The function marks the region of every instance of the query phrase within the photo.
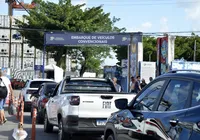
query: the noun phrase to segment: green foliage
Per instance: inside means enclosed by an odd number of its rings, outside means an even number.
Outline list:
[[[177,36],[175,40],[175,59],[179,59],[183,58],[188,61],[193,61],[194,53],[194,44],[196,39],[196,49],[197,47],[196,54],[196,61],[200,61],[200,38],[199,36],[192,33],[192,36],[187,37],[181,36]],[[156,43],[157,39],[154,37],[143,37],[143,59],[144,61],[148,61],[150,60],[156,62],[157,58],[157,52]],[[117,59],[121,62],[122,59],[127,59],[127,47],[123,48],[124,47],[117,47],[114,49],[117,55]]]
[[[60,0],[58,4],[50,2],[40,1],[42,0],[37,0],[36,2],[38,6],[34,9],[30,11],[30,15],[24,15],[25,22],[18,21],[17,23],[19,27],[26,28],[36,29],[55,30],[63,30],[71,32],[120,32],[125,30],[124,28],[120,29],[115,27],[115,23],[121,19],[115,18],[111,19],[110,17],[110,13],[104,13],[102,6],[94,7],[83,10],[81,9],[85,4],[75,6],[71,4],[71,0]],[[70,55],[79,55],[75,57],[79,59],[81,66],[80,75],[82,75],[85,71],[89,69],[94,71],[99,71],[101,62],[102,62],[102,58],[110,57],[110,47],[58,47],[47,47],[47,51],[55,53],[54,58],[59,65],[64,67],[65,57],[66,51]],[[37,30],[29,31],[31,30],[24,30],[20,33],[27,39],[30,46],[34,46],[38,49],[43,49],[44,32]]]
[[[179,59],[183,58],[188,61],[193,61],[194,53],[194,47],[195,41],[196,39],[196,44],[197,48],[196,53],[196,61],[200,61],[200,40],[199,36],[198,36],[194,34],[193,33],[191,37],[176,37],[175,44],[175,59]]]
[[[156,38],[154,37],[143,37],[143,61],[153,61],[155,62],[157,58],[157,54],[156,43]]]

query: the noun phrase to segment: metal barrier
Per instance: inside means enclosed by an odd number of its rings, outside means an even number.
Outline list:
[[[17,111],[16,117],[18,121],[19,120],[18,128],[14,129],[13,135],[12,135],[15,140],[20,139],[24,140],[27,136],[28,135],[27,132],[23,129],[24,117],[24,103],[23,98],[19,98],[17,102],[17,107],[16,105]],[[11,101],[10,102],[11,104]],[[14,104],[14,101],[13,102]]]

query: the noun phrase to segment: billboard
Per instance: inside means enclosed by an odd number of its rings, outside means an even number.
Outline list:
[[[150,82],[149,79],[151,77],[154,79],[156,76],[156,63],[154,62],[146,62],[142,61],[144,62],[140,62],[140,75],[142,79],[145,79],[146,83],[149,83]]]
[[[174,53],[175,37],[173,36],[165,36],[167,37],[157,38],[157,65],[156,63],[157,67],[157,76],[161,75],[169,71],[169,70],[171,63],[174,59]]]

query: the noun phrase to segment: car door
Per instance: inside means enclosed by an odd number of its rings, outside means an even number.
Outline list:
[[[200,114],[200,82],[198,81],[194,81],[193,86],[192,95],[191,93],[189,107],[186,114],[185,119],[186,125],[187,123],[187,127],[192,133],[192,134],[190,138],[190,140],[199,140],[200,138],[200,116],[199,118]]]
[[[119,121],[119,123],[115,124],[115,128],[117,135],[116,133],[117,140],[129,140],[142,139],[144,134],[144,128],[145,122],[148,117],[151,113],[151,112],[154,108],[155,104],[156,104],[157,100],[162,92],[163,87],[165,86],[166,80],[164,79],[159,79],[161,80],[156,80],[150,84],[145,88],[141,92],[136,98],[129,106],[130,106],[130,109],[125,110],[120,113],[119,113],[117,118]]]
[[[145,135],[145,139],[150,139],[161,140],[159,139],[168,140],[188,140],[191,134],[190,130],[186,129],[185,117],[187,110],[187,104],[189,95],[191,91],[192,83],[193,82],[185,80],[179,79],[171,79],[165,90],[163,94],[159,100],[156,111],[153,111],[148,117],[148,118],[145,123],[144,131]]]
[[[56,125],[57,125],[58,122],[57,117],[57,112],[59,105],[59,93],[62,85],[60,84],[58,84],[54,91],[53,96],[53,97],[49,99],[48,104],[49,114],[49,118],[51,122],[52,123]]]
[[[41,102],[44,95],[45,86],[42,84],[41,86],[40,84],[40,89],[38,93],[39,94],[38,98],[37,103],[38,112],[40,112],[41,108]]]

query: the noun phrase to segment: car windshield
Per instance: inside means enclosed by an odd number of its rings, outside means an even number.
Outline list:
[[[30,88],[39,88],[39,86],[43,83],[52,83],[52,81],[32,81],[30,84]]]
[[[64,92],[94,92],[92,91],[101,92],[115,92],[114,87],[113,88],[111,84],[110,84],[105,81],[101,81],[87,80],[72,80],[69,82],[65,83],[64,90]]]

